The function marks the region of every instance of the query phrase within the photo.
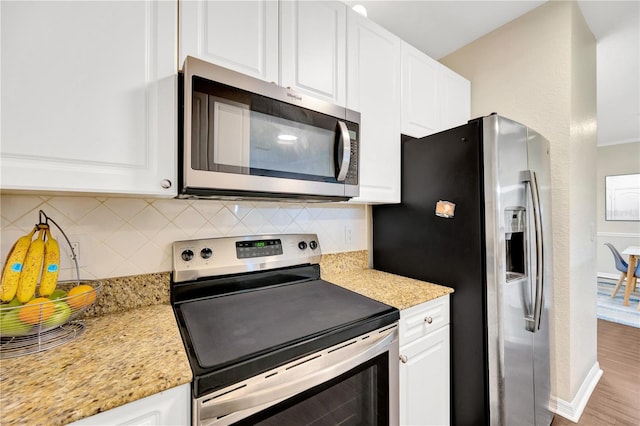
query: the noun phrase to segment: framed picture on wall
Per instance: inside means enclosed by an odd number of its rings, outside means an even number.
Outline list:
[[[606,210],[605,219],[608,221],[640,221],[640,174],[628,174],[626,175],[614,175],[605,177],[605,205]]]

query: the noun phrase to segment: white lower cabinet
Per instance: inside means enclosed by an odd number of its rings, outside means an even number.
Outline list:
[[[184,384],[121,406],[83,419],[70,424],[73,425],[151,425],[191,425],[191,401],[190,384]]]
[[[448,425],[450,421],[450,338],[449,315],[449,296],[445,296],[401,311],[400,326],[400,372],[399,376],[400,418],[400,425]]]

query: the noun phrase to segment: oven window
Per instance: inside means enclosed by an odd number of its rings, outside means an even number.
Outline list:
[[[280,403],[233,424],[238,426],[255,425],[273,426],[294,425],[322,426],[349,425],[389,425],[389,402],[388,351],[339,376]]]

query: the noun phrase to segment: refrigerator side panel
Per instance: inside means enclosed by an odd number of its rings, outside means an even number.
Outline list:
[[[529,168],[536,172],[539,194],[542,231],[543,268],[542,293],[542,305],[539,323],[534,334],[534,384],[535,406],[535,424],[539,426],[550,424],[553,418],[553,414],[550,408],[551,391],[550,376],[550,319],[553,296],[552,241],[551,216],[551,181],[549,149],[549,142],[537,133],[530,129],[528,136],[528,154]]]
[[[476,120],[468,124],[417,140],[405,140],[402,144],[402,187],[400,204],[373,206],[373,265],[379,270],[454,287],[455,291],[451,297],[451,424],[464,425],[480,425],[488,423],[488,407],[486,361],[486,322],[484,281],[485,277],[484,206],[482,187],[482,151],[480,137],[480,122]],[[436,216],[437,203],[445,201],[455,204],[452,217]]]
[[[522,182],[521,172],[527,169],[527,127],[496,115],[483,118],[483,127],[485,166],[485,200],[487,208],[486,222],[488,339],[488,359],[491,425],[534,425],[533,394],[533,334],[528,331],[526,319],[530,316],[532,309],[532,295],[530,257],[531,212],[526,199],[525,186]]]

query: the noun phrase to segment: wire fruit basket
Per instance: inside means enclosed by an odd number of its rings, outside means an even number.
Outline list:
[[[78,318],[88,307],[94,303],[102,288],[102,282],[94,280],[80,280],[78,266],[75,252],[67,237],[59,226],[41,210],[40,213],[40,223],[35,226],[48,230],[49,222],[53,223],[67,241],[70,247],[76,271],[76,280],[70,281],[57,281],[55,288],[47,297],[39,296],[41,280],[37,286],[31,299],[23,304],[16,297],[9,302],[0,304],[0,358],[9,358],[43,351],[63,344],[79,336],[86,329],[84,320]]]

